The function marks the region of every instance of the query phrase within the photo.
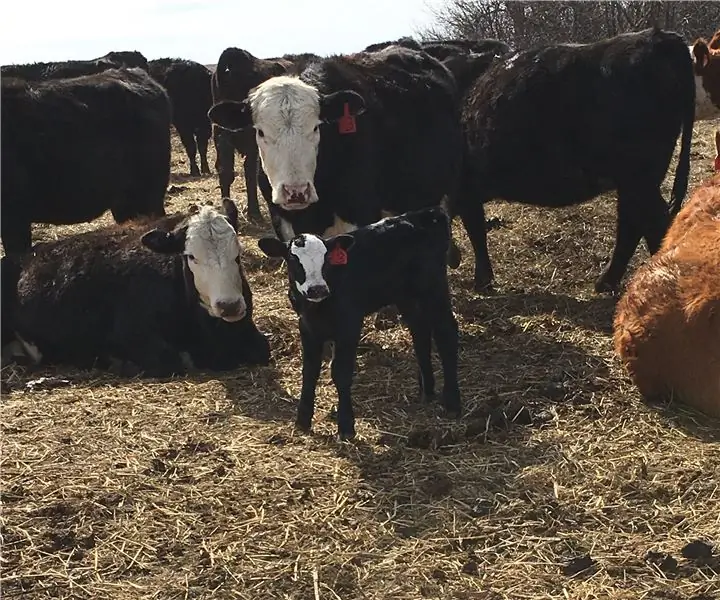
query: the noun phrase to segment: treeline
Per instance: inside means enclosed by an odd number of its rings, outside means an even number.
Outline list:
[[[446,37],[460,37],[472,39],[493,38],[503,40],[518,49],[524,49],[538,45],[562,42],[586,43],[623,33],[657,26],[681,34],[690,44],[701,36],[709,40],[720,25],[720,2],[707,1],[542,1],[449,0],[444,5],[433,10],[435,21],[434,27],[419,33],[425,39],[436,39]]]

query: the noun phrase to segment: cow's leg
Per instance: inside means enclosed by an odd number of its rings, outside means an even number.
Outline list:
[[[616,240],[612,255],[610,260],[595,283],[595,291],[599,293],[608,292],[615,294],[619,291],[622,278],[643,234],[642,219],[641,214],[647,206],[648,190],[638,186],[618,188]]]
[[[433,289],[434,296],[424,316],[432,324],[433,336],[435,340],[443,371],[443,405],[448,416],[458,418],[461,414],[461,403],[458,379],[458,352],[459,342],[458,325],[452,309],[447,281],[446,280],[442,289]]]
[[[339,440],[353,439],[355,435],[355,419],[351,396],[351,390],[356,361],[357,349],[362,328],[362,318],[358,321],[352,318],[336,329],[335,349],[331,367],[331,375],[338,394],[337,423]]]
[[[245,155],[244,164],[244,173],[246,185],[247,203],[247,218],[253,220],[261,220],[261,215],[257,197],[258,179],[258,151],[257,146],[253,146],[251,150]]]
[[[235,147],[232,136],[232,133],[217,126],[213,126],[213,140],[216,151],[216,157],[215,168],[218,175],[222,198],[230,198],[230,189],[235,177],[234,167],[235,153]]]
[[[410,303],[406,305],[398,305],[402,317],[410,331],[418,367],[418,381],[421,401],[429,401],[433,399],[435,394],[435,380],[433,371],[431,354],[432,346],[432,333],[431,324],[417,307]]]
[[[196,163],[197,148],[192,127],[188,127],[186,124],[180,127],[176,126],[177,131],[188,157],[190,168],[190,176],[200,176],[200,171]]]
[[[481,292],[490,291],[493,279],[493,271],[489,256],[487,244],[487,237],[486,220],[483,201],[479,198],[469,197],[468,192],[459,192],[465,195],[458,204],[457,210],[473,247],[475,258],[475,266],[474,283],[476,291]]]
[[[200,157],[200,172],[205,175],[210,175],[211,171],[208,162],[207,154],[209,141],[211,134],[211,128],[204,126],[196,130],[197,147]]]
[[[655,188],[648,196],[647,207],[647,211],[643,220],[644,228],[644,236],[649,253],[654,254],[659,250],[670,224],[670,217],[668,211],[668,206],[663,198],[659,188]]]
[[[314,411],[314,403],[317,383],[322,365],[323,339],[315,335],[300,321],[300,334],[302,346],[302,385],[300,398],[297,409],[296,425],[300,430],[308,432],[311,428]]]
[[[19,255],[30,250],[32,245],[31,222],[24,217],[9,218],[9,215],[5,215],[5,218],[0,219],[0,234],[6,256]]]

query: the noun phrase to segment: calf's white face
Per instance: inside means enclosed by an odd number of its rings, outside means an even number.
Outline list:
[[[239,267],[240,263],[241,248],[235,231],[226,218],[208,207],[203,207],[200,213],[189,220],[186,235],[184,255],[186,256],[188,267],[193,276],[194,284],[201,302],[210,315],[231,322],[240,320],[244,317],[247,309],[245,304]]]
[[[323,271],[326,259],[327,248],[322,240],[314,235],[303,234],[290,242],[288,262],[296,288],[306,299],[312,302],[318,302],[324,300],[330,293],[328,284],[325,280]]]
[[[145,234],[142,239],[143,245],[156,252],[166,254],[183,254],[186,262],[186,277],[192,276],[192,282],[200,303],[211,316],[230,322],[239,321],[246,315],[247,307],[243,295],[243,283],[240,264],[241,248],[236,234],[237,212],[235,205],[229,199],[225,199],[226,215],[206,206],[202,207],[198,213],[190,217],[185,225],[174,231],[169,232],[156,229]]]
[[[302,81],[298,77],[278,76],[267,80],[252,90],[244,102],[224,101],[216,103],[208,113],[210,120],[220,127],[234,131],[254,127],[262,165],[272,187],[272,202],[286,210],[301,210],[318,201],[318,196],[314,183],[321,134],[320,129],[322,123],[339,123],[348,136],[356,132],[354,117],[364,111],[364,99],[358,94],[347,89],[325,95],[320,94],[316,88]]]
[[[331,292],[327,279],[328,268],[341,267],[349,262],[347,252],[354,244],[354,238],[350,235],[338,235],[326,241],[313,234],[302,234],[288,242],[284,242],[274,237],[262,237],[258,242],[260,249],[267,255],[271,257],[283,258],[287,263],[288,272],[291,285],[295,287],[302,297],[310,302],[320,302],[326,299]]]

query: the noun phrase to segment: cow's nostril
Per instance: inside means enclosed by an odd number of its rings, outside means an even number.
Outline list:
[[[221,301],[216,304],[217,309],[221,316],[226,317],[230,317],[237,316],[241,312],[242,308],[242,302],[238,300],[233,302],[227,302]]]

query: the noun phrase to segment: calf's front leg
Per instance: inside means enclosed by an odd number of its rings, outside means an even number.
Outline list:
[[[314,410],[314,404],[317,382],[320,374],[322,363],[323,339],[313,334],[301,319],[300,324],[300,332],[302,347],[302,388],[297,410],[296,426],[303,431],[310,432]]]
[[[355,437],[355,422],[351,396],[351,390],[355,367],[357,350],[362,326],[362,319],[359,323],[345,324],[342,333],[336,337],[335,342],[334,355],[331,367],[331,375],[338,394],[337,423],[339,440],[348,440]]]

